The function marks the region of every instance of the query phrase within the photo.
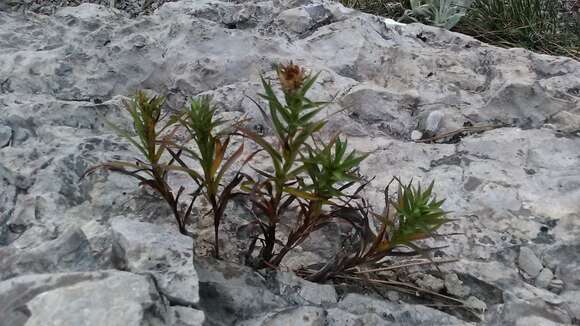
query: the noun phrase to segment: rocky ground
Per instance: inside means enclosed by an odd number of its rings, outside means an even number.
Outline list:
[[[52,0],[43,8],[34,1],[2,3],[0,17],[0,325],[202,325],[303,325],[580,325],[580,63],[569,58],[540,55],[520,49],[499,49],[458,34],[418,24],[402,26],[386,23],[380,18],[351,11],[331,1],[308,0],[234,1],[204,0],[168,2],[150,15],[142,16],[94,4],[56,9],[63,4]],[[168,110],[179,108],[190,95],[211,94],[227,116],[252,116],[252,127],[268,131],[250,98],[257,98],[259,73],[271,76],[271,65],[292,60],[322,74],[310,97],[321,100],[337,97],[329,109],[330,130],[341,128],[358,150],[374,152],[363,164],[363,173],[376,177],[366,194],[374,202],[379,202],[383,185],[394,175],[428,182],[435,178],[437,193],[448,198],[445,207],[457,219],[443,231],[461,234],[448,239],[449,247],[436,252],[437,257],[459,257],[461,261],[442,266],[442,272],[409,271],[410,282],[462,298],[485,312],[477,318],[452,311],[440,311],[390,291],[383,297],[335,285],[309,283],[288,272],[260,274],[238,264],[238,252],[247,244],[239,227],[249,218],[240,203],[231,206],[223,226],[225,262],[206,257],[212,222],[200,212],[192,227],[196,232],[196,243],[177,233],[169,210],[161,200],[139,188],[132,179],[102,172],[85,179],[80,178],[88,168],[107,159],[132,158],[136,153],[106,125],[104,121],[130,126],[120,100],[141,87],[168,96]],[[333,251],[332,233],[322,233],[283,262],[286,271]],[[486,126],[485,132],[457,134],[430,144],[420,138],[443,134],[468,126]],[[118,8],[138,3],[118,1]]]

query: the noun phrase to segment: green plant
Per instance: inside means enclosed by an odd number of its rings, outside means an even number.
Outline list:
[[[404,14],[399,20],[408,20],[417,21],[422,20],[431,25],[447,29],[451,29],[465,16],[466,10],[462,0],[410,0],[410,9],[407,9]]]
[[[309,75],[300,67],[292,64],[277,67],[278,78],[284,97],[284,104],[277,98],[271,83],[262,77],[262,85],[265,93],[259,95],[268,102],[269,108],[268,112],[258,105],[265,120],[270,122],[276,137],[276,144],[272,144],[265,138],[248,129],[243,128],[239,129],[244,135],[258,144],[270,157],[274,170],[273,175],[263,170],[256,170],[264,180],[255,180],[249,176],[245,189],[250,192],[252,201],[259,211],[256,215],[256,220],[262,232],[263,238],[259,239],[264,242],[256,262],[251,263],[256,267],[277,266],[289,249],[295,245],[296,240],[305,236],[294,233],[281,251],[275,253],[275,246],[279,241],[276,237],[276,231],[282,214],[296,201],[300,198],[307,200],[321,200],[316,194],[307,191],[300,176],[305,171],[305,166],[299,162],[307,146],[306,142],[325,126],[326,122],[314,119],[325,103],[312,101],[305,96],[318,77]],[[247,254],[249,259],[255,247],[255,243],[258,239],[254,239]],[[300,228],[300,232],[307,232],[306,228]]]
[[[88,170],[85,175],[101,168],[130,176],[139,180],[140,184],[151,188],[159,194],[170,206],[178,226],[179,231],[184,235],[193,236],[186,228],[186,224],[189,218],[193,204],[198,193],[193,193],[187,210],[180,210],[180,202],[184,189],[180,188],[177,192],[173,191],[167,182],[168,174],[167,166],[173,164],[173,159],[168,160],[164,155],[168,149],[165,142],[160,140],[170,137],[171,133],[164,132],[174,123],[170,122],[159,128],[162,117],[162,106],[165,100],[163,97],[150,97],[145,93],[139,90],[130,101],[124,101],[125,108],[130,114],[133,128],[132,133],[136,134],[136,137],[132,136],[130,131],[125,130],[113,124],[109,124],[117,133],[131,143],[143,157],[136,159],[135,163],[123,161],[112,161],[94,167]]]
[[[275,144],[247,129],[240,129],[244,134],[261,146],[263,150],[269,154],[274,170],[273,174],[260,170],[256,170],[263,180],[255,180],[249,176],[246,188],[257,210],[255,214],[257,223],[262,231],[262,247],[256,260],[249,259],[251,264],[258,268],[278,266],[288,252],[303,242],[312,233],[330,222],[331,217],[324,207],[336,205],[331,201],[347,195],[341,193],[357,179],[353,172],[366,155],[358,155],[353,151],[347,155],[347,143],[336,136],[327,144],[315,140],[316,135],[325,125],[327,121],[314,119],[326,103],[312,101],[305,96],[316,81],[317,75],[309,75],[300,67],[291,63],[277,68],[278,78],[285,102],[280,101],[275,93],[271,83],[262,78],[264,93],[260,96],[268,102],[270,108],[266,111],[258,105],[264,117],[272,126],[276,137]],[[277,228],[283,214],[293,208],[297,208],[296,221],[284,242],[277,238]],[[257,239],[250,246],[247,257],[251,258]]]
[[[125,102],[125,107],[130,114],[133,126],[133,131],[138,137],[133,137],[129,132],[111,124],[112,128],[127,140],[139,151],[143,158],[137,159],[135,163],[119,161],[107,162],[91,169],[86,173],[102,168],[136,178],[144,185],[151,187],[168,203],[171,208],[181,233],[192,237],[194,235],[186,227],[195,201],[199,195],[203,195],[210,204],[214,223],[214,255],[219,258],[219,228],[227,203],[240,193],[234,190],[242,182],[243,176],[239,170],[225,183],[225,176],[243,153],[243,145],[238,146],[228,157],[227,152],[230,146],[232,131],[227,128],[218,131],[225,121],[215,118],[216,109],[211,107],[211,98],[204,96],[191,100],[191,105],[172,117],[161,128],[163,97],[149,97],[143,92],[139,90],[131,100]],[[183,196],[185,189],[182,185],[176,192],[169,184],[168,175],[171,171],[188,173],[197,188],[184,203]],[[177,143],[172,139],[179,127],[185,129],[189,135],[189,139],[183,142]],[[192,159],[200,165],[202,174],[187,165],[186,158]],[[193,141],[195,148],[188,145]],[[185,209],[180,209],[185,202]]]
[[[298,203],[298,221],[295,226],[290,232],[285,243],[281,247],[279,252],[271,263],[275,266],[279,265],[286,254],[309,237],[311,233],[330,223],[333,219],[332,208],[340,206],[336,201],[348,201],[349,196],[343,192],[360,179],[354,174],[360,163],[367,155],[360,155],[352,150],[347,156],[347,141],[341,141],[337,134],[328,144],[322,144],[313,148],[307,146],[308,157],[302,157],[301,162],[309,178],[309,183],[305,182],[302,178],[298,178],[299,192],[291,192],[290,194],[295,196],[294,200]],[[332,209],[325,211],[325,206]]]
[[[337,132],[327,141],[320,140],[320,131],[328,121],[316,118],[327,102],[310,101],[307,95],[319,76],[306,73],[303,68],[291,63],[276,68],[283,100],[279,99],[271,82],[261,77],[264,93],[260,95],[268,104],[268,109],[257,106],[274,131],[273,137],[261,136],[238,123],[230,125],[219,119],[209,97],[202,96],[191,100],[189,107],[172,116],[162,124],[163,97],[149,97],[143,92],[139,92],[125,105],[132,119],[134,136],[119,127],[111,126],[139,150],[142,157],[134,163],[118,161],[105,163],[89,170],[103,168],[131,176],[158,192],[171,207],[181,233],[194,236],[186,227],[196,198],[201,195],[210,203],[214,226],[215,257],[219,257],[219,229],[226,206],[235,196],[246,195],[253,205],[251,211],[262,234],[253,238],[246,253],[246,263],[256,268],[278,268],[287,254],[313,235],[315,231],[332,224],[346,222],[352,226],[353,231],[331,261],[297,271],[302,276],[314,281],[334,279],[363,281],[394,287],[402,291],[428,291],[399,281],[384,279],[377,272],[405,267],[409,265],[391,266],[384,258],[388,256],[411,256],[424,255],[435,248],[426,247],[416,242],[433,237],[440,226],[449,221],[442,208],[443,200],[438,201],[433,194],[433,183],[425,189],[410,183],[404,184],[395,178],[385,187],[385,208],[382,214],[374,212],[371,206],[361,195],[369,183],[359,173],[359,165],[369,155],[348,149],[348,141]],[[170,172],[186,173],[197,188],[188,198],[184,199],[185,188],[172,189],[168,180]],[[273,170],[254,168],[256,177],[240,171],[259,151],[265,152],[270,158]],[[244,152],[243,144],[231,149],[232,138],[242,136],[255,142],[261,150],[251,153],[243,162],[237,164]],[[389,188],[394,179],[399,185],[396,200],[389,200]],[[461,305],[457,299],[431,292],[430,294]],[[291,226],[284,239],[279,228],[281,223]],[[176,136],[181,129],[188,137],[182,141]],[[441,263],[449,260],[433,261],[429,257],[426,262]],[[257,255],[253,254],[259,242],[261,247]],[[191,161],[196,162],[196,168],[190,167]],[[234,165],[239,167],[231,176]],[[423,260],[412,265],[426,264]]]
[[[259,107],[266,121],[270,121],[275,134],[274,143],[250,130],[240,128],[242,133],[257,143],[270,157],[274,169],[273,173],[255,169],[261,179],[256,180],[249,176],[243,188],[248,192],[255,208],[255,221],[261,229],[262,237],[254,239],[249,247],[247,258],[250,264],[256,268],[277,267],[282,261],[286,254],[311,236],[313,232],[338,220],[346,220],[354,226],[360,236],[357,241],[357,251],[344,256],[345,251],[339,252],[336,260],[312,276],[312,280],[321,280],[363,264],[373,264],[399,247],[416,248],[407,254],[415,255],[420,251],[413,241],[430,237],[435,230],[448,220],[444,218],[446,212],[441,210],[442,201],[435,201],[432,197],[433,183],[424,192],[419,185],[416,189],[411,185],[400,185],[398,202],[389,202],[387,207],[393,207],[396,213],[387,213],[391,220],[380,219],[358,195],[367,186],[356,173],[359,164],[369,155],[347,150],[348,143],[337,134],[326,143],[317,139],[318,133],[327,122],[314,119],[325,103],[311,101],[305,95],[315,82],[316,76],[307,75],[303,69],[292,64],[278,68],[278,78],[284,98],[284,104],[276,96],[271,83],[262,78],[262,82],[265,92],[261,95],[269,104],[268,110]],[[278,239],[277,229],[285,212],[295,212],[295,220],[285,240]],[[383,226],[378,233],[373,233],[369,216],[378,217]],[[256,260],[252,255],[258,240],[263,244]],[[360,184],[355,191],[350,190],[356,183]]]
[[[505,47],[522,47],[550,54],[565,55],[580,59],[580,20],[577,13],[567,12],[562,1],[556,0],[474,0],[466,17],[458,27],[461,32],[471,35],[483,41]]]
[[[328,263],[320,269],[307,276],[311,281],[323,281],[338,275],[351,275],[362,267],[368,270],[378,271],[384,268],[388,268],[387,263],[382,259],[388,256],[415,256],[424,254],[434,248],[423,248],[415,242],[434,237],[434,232],[442,225],[450,221],[446,216],[448,212],[443,211],[441,207],[445,200],[437,201],[433,194],[433,181],[427,189],[422,189],[420,184],[415,188],[411,182],[405,186],[397,179],[398,184],[397,200],[389,200],[389,183],[385,189],[385,210],[381,215],[372,211],[364,200],[353,206],[343,207],[334,214],[337,218],[345,219],[356,229],[356,237],[351,246],[338,253],[333,261]],[[376,223],[379,231],[374,231],[371,225]]]
[[[216,109],[212,107],[210,97],[202,96],[197,99],[192,99],[189,109],[185,109],[171,120],[176,122],[186,130],[196,146],[196,150],[185,145],[180,145],[166,139],[164,143],[172,157],[179,166],[169,166],[168,170],[182,171],[187,173],[198,186],[198,188],[210,204],[214,225],[214,255],[219,258],[219,228],[226,207],[229,201],[240,194],[234,190],[243,180],[243,175],[238,171],[227,183],[223,183],[224,178],[233,165],[241,156],[244,149],[243,144],[239,146],[228,157],[226,154],[230,145],[232,131],[227,129],[218,132],[218,128],[225,122],[215,117]],[[198,162],[202,170],[202,174],[191,168],[182,158],[182,154]]]

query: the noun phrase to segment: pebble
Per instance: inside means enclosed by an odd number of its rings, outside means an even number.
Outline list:
[[[539,288],[548,288],[554,276],[552,271],[548,268],[543,268],[542,270],[536,278],[535,282],[535,286]]]
[[[445,282],[444,280],[445,287],[448,293],[457,297],[463,298],[468,296],[471,291],[469,287],[464,286],[462,281],[458,277],[455,273],[450,273],[445,276]]]
[[[440,111],[432,111],[428,116],[425,122],[425,131],[429,133],[430,134],[435,135],[439,130],[441,123],[442,120],[444,116],[444,113]]]
[[[553,279],[550,283],[548,287],[548,288],[551,292],[558,293],[556,294],[561,293],[564,287],[564,282],[561,280],[557,279]]]
[[[438,278],[428,274],[422,274],[421,277],[417,278],[415,282],[418,286],[432,291],[437,292],[441,291],[444,287],[445,286],[444,281]]]
[[[394,291],[387,291],[387,297],[390,301],[394,302],[398,302],[400,299],[400,294],[398,292]]]
[[[423,133],[421,131],[417,130],[413,130],[411,134],[411,140],[416,141],[422,139],[423,135]]]
[[[469,307],[477,310],[481,312],[485,312],[487,308],[487,304],[483,301],[474,296],[470,296],[466,301],[465,299],[465,305]]]
[[[539,275],[543,268],[542,264],[540,260],[533,252],[530,248],[526,247],[522,247],[519,254],[518,258],[518,262],[519,268],[531,278],[535,278]]]

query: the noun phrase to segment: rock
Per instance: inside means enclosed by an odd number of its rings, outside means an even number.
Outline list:
[[[530,325],[545,326],[558,326],[563,325],[560,323],[551,321],[551,320],[537,316],[522,316],[522,318],[518,319],[514,325],[517,326],[526,326]]]
[[[549,284],[548,287],[549,290],[555,293],[561,293],[564,288],[564,283],[562,280],[556,279],[552,279]]]
[[[341,309],[336,308],[332,308],[327,311],[328,314],[327,319],[327,325],[332,326],[339,326],[362,325],[377,326],[384,325],[388,322],[375,313],[366,313],[361,315],[353,314]],[[390,325],[394,325],[391,322]]]
[[[312,25],[312,21],[308,12],[303,6],[298,8],[294,8],[283,11],[278,17],[281,24],[287,29],[295,33],[302,33],[308,30]]]
[[[319,307],[303,306],[301,307],[291,308],[268,313],[266,315],[262,316],[235,324],[241,326],[289,326],[293,325],[316,326],[321,326],[326,325],[325,310]]]
[[[543,268],[541,272],[538,275],[535,280],[535,285],[540,288],[548,288],[552,281],[554,276],[552,272],[549,268]]]
[[[450,315],[434,309],[419,305],[395,304],[387,301],[374,299],[367,296],[356,294],[348,294],[340,301],[337,306],[350,314],[357,316],[363,316],[373,314],[380,317],[381,323],[372,323],[367,325],[380,325],[388,322],[394,325],[466,325],[468,324]],[[329,325],[342,325],[337,321]],[[344,323],[343,325],[354,325],[352,324]],[[329,312],[329,317],[333,315]]]
[[[576,290],[572,291],[566,291],[560,295],[566,301],[567,309],[570,313],[572,318],[576,320],[580,320],[580,292],[579,290]]]
[[[141,222],[121,217],[114,219],[111,223],[113,242],[112,258],[115,266],[120,269],[135,272],[151,272],[157,280],[160,288],[167,297],[183,305],[189,305],[199,303],[199,293],[197,275],[192,262],[192,239],[177,232],[174,226],[164,226]]]
[[[28,0],[26,1],[8,1],[5,3],[0,4],[0,8],[4,8],[5,10],[24,11],[31,11],[37,13],[46,15],[53,14],[57,11],[59,7],[66,6],[74,6],[87,1],[79,1],[67,0],[63,1],[53,0]],[[151,1],[139,0],[127,0],[123,1],[115,0],[92,0],[92,2],[100,4],[105,11],[110,6],[124,11],[133,16],[149,13],[153,10],[159,8],[164,3],[176,0],[155,0]]]
[[[411,133],[411,140],[415,141],[420,140],[423,138],[423,133],[421,131],[417,130],[413,130]]]
[[[11,141],[13,132],[11,128],[7,126],[0,126],[0,149],[9,145]]]
[[[534,278],[539,275],[543,268],[542,264],[540,260],[529,247],[522,247],[519,254],[518,259],[518,265],[523,272],[527,274],[530,278]]]
[[[376,84],[368,82],[363,82],[358,84],[348,80],[342,81],[349,92],[340,99],[340,105],[347,113],[349,119],[335,126],[346,132],[353,127],[353,121],[358,123],[362,129],[360,135],[374,135],[385,134],[400,139],[409,134],[410,132],[417,124],[409,111],[404,109],[405,106],[410,105],[417,99],[410,95],[393,92],[377,86]]]
[[[575,240],[571,239],[570,242],[562,244],[555,244],[545,251],[544,254],[548,266],[554,266],[553,270],[556,278],[551,283],[550,288],[553,289],[557,294],[564,288],[571,290],[575,290],[580,289],[580,262],[576,259],[570,259],[575,252],[579,252],[580,246]],[[562,226],[562,228],[566,228],[569,226]]]
[[[556,128],[564,132],[576,132],[580,131],[580,117],[577,115],[567,111],[562,111],[554,115],[549,121],[557,126],[559,126]]]
[[[425,125],[424,129],[428,134],[432,136],[436,135],[440,128],[444,115],[444,113],[438,110],[430,112],[425,121]]]
[[[487,304],[481,300],[474,296],[469,296],[465,301],[466,306],[467,306],[480,312],[484,314],[487,308]]]
[[[250,268],[223,261],[218,261],[211,258],[199,258],[194,261],[199,280],[200,306],[204,312],[208,323],[220,325],[230,325],[237,320],[246,320],[273,310],[281,309],[288,306],[288,302],[268,289],[265,279]]]
[[[420,275],[415,281],[415,282],[419,287],[427,289],[432,291],[437,292],[441,291],[445,286],[445,285],[444,281],[429,274],[420,274]]]
[[[398,302],[400,299],[400,295],[397,291],[393,291],[391,290],[387,292],[387,297],[390,301],[394,302]]]
[[[457,274],[453,273],[448,273],[445,276],[444,284],[445,282],[445,288],[448,293],[454,296],[461,298],[467,297],[471,292],[470,288],[463,285],[463,282],[458,278]]]
[[[83,271],[116,267],[154,276],[169,313],[190,308],[195,300],[195,277],[187,276],[193,257],[185,257],[193,243],[169,234],[176,231],[171,211],[162,200],[141,188],[135,179],[102,170],[81,178],[88,168],[109,160],[136,160],[140,154],[106,125],[107,120],[131,129],[130,116],[123,108],[121,99],[142,88],[168,97],[165,114],[184,106],[191,95],[213,95],[216,106],[233,118],[252,117],[249,127],[273,135],[251,99],[266,107],[257,94],[262,92],[259,77],[276,78],[271,65],[291,60],[320,75],[308,96],[315,101],[332,101],[320,115],[329,119],[322,138],[341,130],[353,148],[372,154],[362,162],[360,172],[374,178],[363,194],[376,211],[382,210],[384,184],[394,175],[426,184],[435,179],[434,191],[455,220],[444,227],[442,233],[466,234],[435,239],[431,246],[447,246],[433,253],[438,257],[463,257],[461,262],[448,265],[466,282],[447,289],[469,298],[467,288],[489,306],[484,321],[491,325],[515,324],[523,317],[536,317],[565,324],[577,317],[565,308],[574,298],[558,305],[559,295],[530,285],[519,276],[517,247],[528,246],[541,253],[546,265],[556,275],[547,288],[563,296],[579,287],[578,243],[580,174],[580,137],[576,137],[580,98],[580,62],[569,58],[543,55],[520,49],[505,49],[488,45],[461,34],[419,24],[400,25],[344,7],[335,1],[317,0],[161,1],[123,0],[110,10],[108,0],[93,0],[75,7],[58,8],[88,0],[0,1],[0,127],[0,272],[2,278],[27,274]],[[205,311],[205,323],[223,325],[299,309],[300,291],[286,298],[258,273],[238,265],[195,258],[200,292],[196,307]],[[416,311],[394,302],[373,312],[363,310],[363,304],[328,304],[320,298],[329,325],[385,325],[419,314],[419,323],[444,325],[462,322],[433,309]],[[342,238],[325,228],[284,260],[281,269],[298,267],[328,258],[342,243]],[[235,236],[238,228],[254,219],[237,203],[228,206],[221,226],[224,256],[228,261],[241,262],[249,241]],[[438,134],[471,125],[495,125],[503,127],[478,133],[463,133],[436,143],[418,143],[409,138],[415,129],[424,133],[415,140],[428,138],[424,124],[434,112],[439,112]],[[212,224],[200,200],[190,226],[195,235],[196,254],[211,246]],[[118,222],[118,215],[148,224],[144,238]],[[187,176],[175,173],[170,182],[195,190]],[[254,163],[259,169],[269,160],[260,152]],[[144,325],[157,323],[156,317],[148,313]],[[6,147],[6,127],[10,129],[11,139]],[[316,298],[312,290],[304,290],[307,297]],[[33,284],[19,287],[24,294]]]
[[[171,318],[170,325],[173,326],[202,326],[205,319],[204,314],[202,311],[194,309],[188,307],[178,306],[171,306],[170,309],[170,314]]]
[[[113,271],[109,272],[27,275],[0,282],[0,312],[2,312],[2,324],[14,326],[54,326],[102,325],[121,326],[164,325],[165,315],[165,307],[150,277],[123,272]]]
[[[77,228],[73,228],[68,230],[55,240],[47,242],[40,246],[25,250],[17,249],[10,247],[0,247],[0,280],[8,279],[16,276],[37,273],[54,273],[68,271],[90,271],[96,268],[96,262],[92,254],[90,246],[83,232]]]
[[[300,278],[293,273],[287,272],[280,272],[275,275],[278,291],[277,293],[292,303],[300,305],[310,304],[317,305],[325,305],[332,304],[337,302],[337,295],[333,286],[309,282]]]
[[[525,325],[526,317],[537,317],[532,319],[536,319],[539,325],[568,325],[572,324],[572,321],[570,313],[560,305],[554,305],[549,303],[543,302],[541,298],[534,299],[536,300],[505,305],[504,307],[514,309],[506,314],[505,321],[514,321],[514,324]],[[542,314],[538,314],[537,311],[542,311]]]

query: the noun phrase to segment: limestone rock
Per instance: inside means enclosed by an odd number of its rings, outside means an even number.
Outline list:
[[[555,293],[560,293],[563,291],[564,287],[564,283],[562,280],[556,279],[552,279],[549,284],[548,287],[549,290]]]
[[[197,275],[192,260],[192,239],[179,233],[173,228],[136,221],[120,217],[113,220],[111,224],[113,241],[113,261],[117,268],[134,272],[152,272],[158,281],[159,286],[165,295],[185,305],[196,304],[199,300],[199,295]]]
[[[136,0],[117,1],[116,9],[108,8],[109,0],[38,0],[0,2],[0,247],[0,277],[8,279],[26,274],[100,270],[116,267],[154,276],[165,305],[164,324],[198,320],[193,304],[204,311],[206,323],[229,325],[237,321],[256,320],[276,311],[280,319],[325,310],[328,325],[347,325],[422,324],[462,324],[461,320],[430,308],[349,297],[332,305],[330,288],[325,287],[320,299],[309,285],[286,297],[262,275],[240,265],[185,256],[193,247],[201,253],[212,238],[212,222],[200,204],[190,227],[195,233],[195,244],[176,235],[171,211],[163,201],[138,185],[135,179],[101,170],[85,177],[88,168],[109,160],[135,160],[140,154],[106,125],[110,121],[130,130],[131,120],[121,101],[139,88],[167,96],[166,113],[184,107],[191,95],[212,95],[216,106],[230,118],[249,116],[248,127],[273,135],[250,97],[263,106],[259,77],[276,78],[271,65],[291,60],[321,75],[308,96],[315,101],[332,101],[321,114],[329,119],[323,138],[341,130],[355,150],[372,153],[361,165],[361,173],[374,177],[364,195],[378,211],[382,210],[384,185],[393,175],[427,184],[435,179],[434,190],[454,219],[442,232],[463,234],[429,244],[446,246],[434,254],[462,258],[447,268],[461,274],[465,284],[446,285],[447,291],[468,297],[467,285],[474,296],[487,303],[485,321],[491,325],[539,322],[572,323],[575,314],[564,306],[575,302],[572,293],[578,290],[580,267],[578,252],[580,169],[578,126],[580,97],[580,63],[569,58],[542,55],[521,49],[504,49],[484,44],[468,36],[420,24],[400,25],[344,7],[335,1],[319,0],[154,1]],[[310,239],[282,263],[282,270],[310,264],[332,255],[341,242],[334,230],[324,230],[323,236]],[[221,228],[227,259],[240,263],[248,242],[235,236],[240,226],[252,220],[238,204],[228,206]],[[538,273],[547,266],[555,275],[548,288],[560,295],[533,286],[519,276],[518,248],[525,245],[541,253],[546,264],[533,264]],[[493,125],[499,128],[475,134],[463,133],[436,143],[419,143],[415,129],[425,132],[423,124],[435,112],[439,112],[438,134],[473,125]],[[177,175],[171,182],[192,188],[187,176]],[[157,324],[158,316],[146,313],[142,324]],[[37,286],[24,282],[17,290],[27,294]],[[149,300],[144,290],[134,295],[136,303]],[[259,153],[255,165],[262,168],[268,157]],[[191,259],[195,265],[200,288],[197,292]],[[303,295],[321,306],[306,302],[297,305]],[[82,288],[96,291],[89,278]]]
[[[468,324],[452,316],[431,308],[419,305],[395,304],[382,300],[378,300],[365,296],[357,294],[349,294],[338,303],[338,307],[352,315],[359,316],[355,321],[362,317],[365,321],[365,316],[374,315],[380,318],[382,323],[390,322],[396,325],[406,325],[410,324],[415,325],[468,325]],[[329,324],[334,325],[350,325],[347,323],[337,321]],[[381,325],[376,322],[368,325]],[[329,316],[333,315],[329,313]]]
[[[417,130],[413,130],[411,133],[410,139],[415,141],[419,140],[423,138],[423,133],[421,131]]]
[[[302,305],[307,304],[320,305],[324,304],[328,305],[337,302],[337,295],[333,285],[323,285],[309,282],[300,278],[293,273],[285,272],[280,272],[276,274],[276,279],[279,295],[296,304]]]
[[[415,282],[419,287],[427,289],[432,291],[437,292],[441,291],[445,286],[445,285],[444,281],[438,278],[428,274],[420,274],[415,281]]]
[[[433,136],[434,135],[438,132],[441,126],[443,118],[444,118],[444,113],[440,111],[436,110],[429,113],[425,121],[425,131],[429,133],[429,134]]]
[[[518,265],[522,271],[528,275],[533,279],[539,275],[543,268],[542,264],[540,260],[529,247],[522,247],[519,254],[518,259]]]
[[[12,138],[12,134],[13,132],[11,128],[7,126],[0,126],[0,148],[2,148],[8,146],[10,143]]]
[[[480,312],[483,313],[486,311],[487,307],[486,303],[474,296],[469,296],[465,301],[467,306]]]
[[[171,320],[170,325],[173,326],[202,326],[205,319],[204,315],[202,311],[182,306],[174,306],[170,308],[170,315]]]
[[[457,274],[453,273],[448,273],[445,276],[444,284],[445,282],[445,287],[448,293],[454,296],[462,298],[467,297],[471,292],[470,287],[464,286],[462,281],[458,278]]]
[[[108,272],[29,275],[10,279],[0,283],[0,309],[3,325],[20,326],[43,326],[116,325],[123,326],[164,325],[166,317],[162,300],[153,283],[149,277],[123,272],[114,271]]]
[[[26,250],[17,249],[10,247],[0,247],[0,276],[0,280],[4,280],[16,276],[37,273],[54,273],[68,271],[90,271],[96,268],[96,262],[91,252],[89,244],[83,232],[79,229],[74,228],[67,231],[55,240],[47,242],[40,246]]]
[[[552,281],[554,276],[552,272],[549,268],[543,268],[541,272],[538,275],[535,280],[535,285],[540,288],[548,288]]]
[[[242,326],[285,326],[298,325],[296,324],[307,326],[322,326],[327,325],[324,308],[308,306],[285,309],[280,311],[271,312],[259,317],[236,324]]]
[[[211,258],[199,258],[194,261],[199,280],[200,306],[203,310],[208,323],[229,325],[238,320],[247,320],[261,314],[288,306],[288,302],[268,289],[266,281],[258,273],[247,267],[223,261],[217,261]]]

